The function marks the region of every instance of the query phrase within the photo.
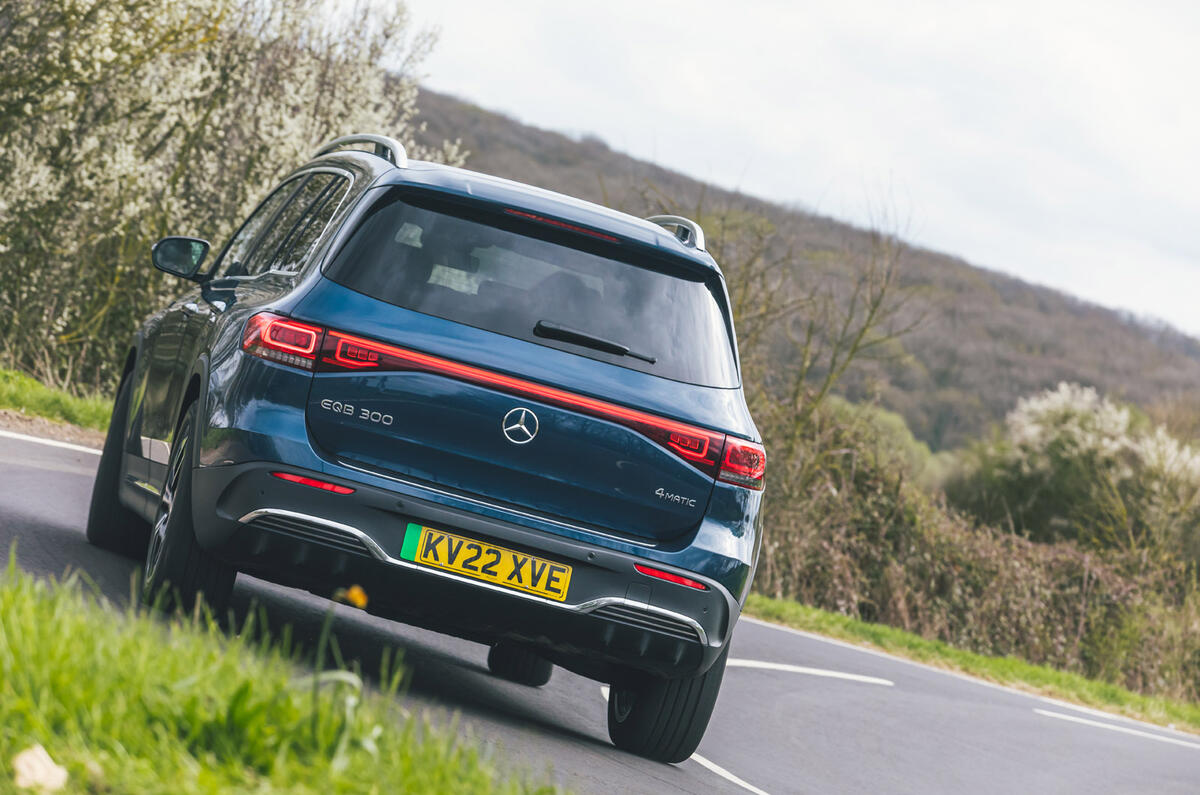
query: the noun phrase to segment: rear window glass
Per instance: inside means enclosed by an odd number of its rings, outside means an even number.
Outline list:
[[[582,236],[499,215],[489,216],[392,190],[374,204],[328,267],[326,275],[338,283],[394,305],[675,380],[707,386],[736,387],[736,368],[716,281],[666,263],[625,257],[613,244],[597,244]]]

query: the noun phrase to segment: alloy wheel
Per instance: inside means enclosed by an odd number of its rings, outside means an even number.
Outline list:
[[[149,590],[155,583],[166,545],[167,531],[175,501],[175,497],[183,467],[183,450],[186,446],[186,437],[182,432],[171,455],[167,477],[163,487],[155,522],[151,531],[144,571],[144,588]]]

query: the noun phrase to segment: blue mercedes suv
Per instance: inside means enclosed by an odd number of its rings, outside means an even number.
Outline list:
[[[144,593],[188,609],[199,597],[221,614],[238,571],[326,596],[355,583],[366,589],[372,613],[491,645],[489,667],[496,675],[532,686],[546,684],[554,664],[611,685],[607,723],[615,745],[655,760],[681,762],[697,748],[716,701],[733,629],[753,579],[760,541],[765,454],[743,395],[728,292],[697,223],[675,216],[638,218],[519,183],[407,158],[401,144],[383,136],[357,135],[335,140],[278,184],[206,269],[207,241],[168,236],[152,249],[154,266],[192,283],[180,298],[144,322],[129,347],[91,500],[86,536],[95,545],[144,559]]]

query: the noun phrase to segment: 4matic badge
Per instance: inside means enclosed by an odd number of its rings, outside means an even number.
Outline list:
[[[666,491],[660,487],[654,491],[656,496],[662,500],[688,507],[696,507],[697,504],[695,499],[686,497]]]

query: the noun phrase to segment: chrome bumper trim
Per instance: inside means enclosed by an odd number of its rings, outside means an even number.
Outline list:
[[[243,526],[261,517],[274,516],[317,524],[358,538],[375,558],[390,565],[414,570],[497,592],[509,596],[531,600],[550,607],[586,614],[608,605],[623,605],[685,623],[695,631],[699,642],[703,645],[708,646],[708,637],[703,627],[692,618],[675,612],[616,596],[602,597],[572,605],[551,600],[438,569],[391,557],[368,534],[353,526],[314,516],[284,509],[270,508],[260,508],[247,513],[238,520]]]

